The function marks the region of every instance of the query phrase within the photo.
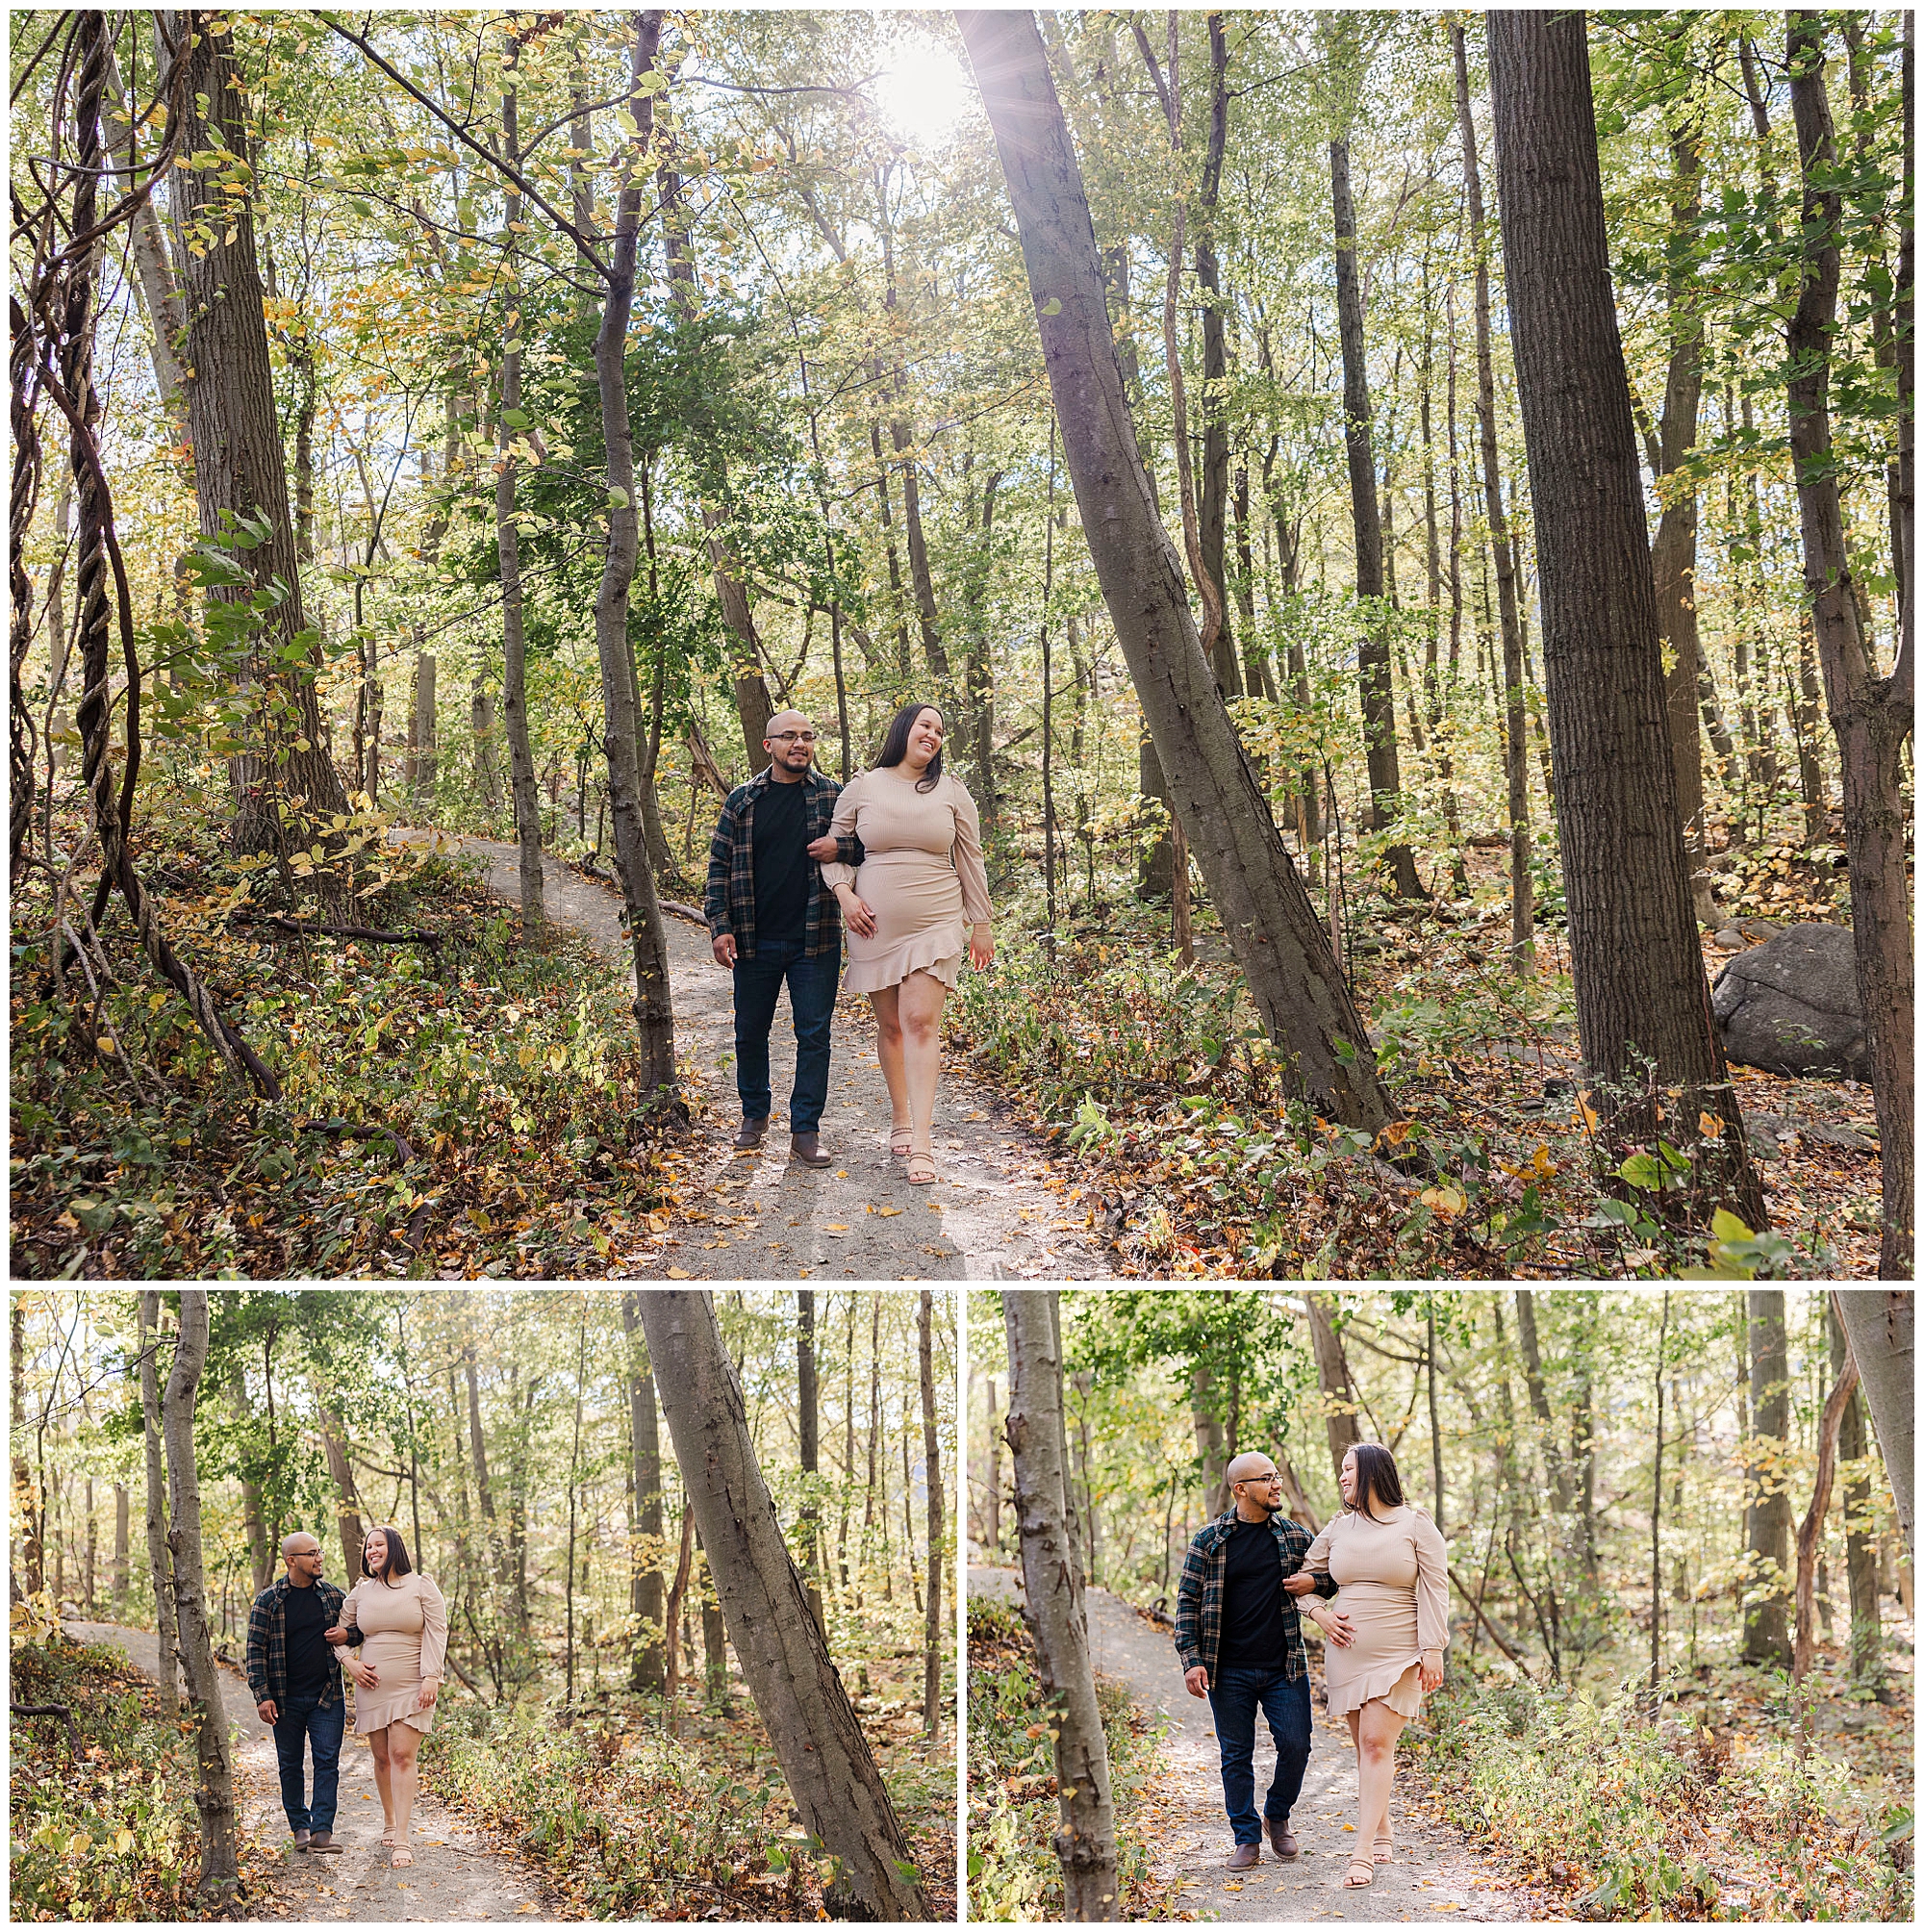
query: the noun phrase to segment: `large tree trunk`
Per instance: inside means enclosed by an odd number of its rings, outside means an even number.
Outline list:
[[[924,1287],[920,1294],[918,1329],[926,1506],[928,1589],[926,1595],[923,1714],[924,1734],[931,1740],[939,1739],[942,1729],[941,1692],[942,1582],[944,1565],[944,1506],[933,1366],[931,1291]]]
[[[1882,1182],[1881,1276],[1903,1280],[1913,1273],[1914,973],[1907,864],[1903,747],[1911,729],[1914,683],[1911,630],[1904,628],[1892,675],[1881,676],[1870,642],[1862,634],[1846,544],[1830,432],[1829,375],[1840,275],[1838,231],[1843,214],[1824,68],[1822,17],[1814,13],[1789,13],[1785,57],[1803,171],[1804,280],[1787,333],[1787,417],[1797,483],[1806,583],[1828,709],[1839,754],[1857,973],[1880,1130]]]
[[[1789,1445],[1790,1387],[1783,1290],[1748,1290],[1747,1309],[1751,1376],[1753,1433],[1746,1448],[1748,1551],[1753,1573],[1746,1594],[1742,1654],[1745,1662],[1786,1668],[1792,1662],[1791,1639],[1785,1614],[1785,1588],[1788,1581],[1790,1508],[1785,1466]]]
[[[1036,1650],[1038,1681],[1051,1722],[1060,1825],[1051,1840],[1062,1868],[1066,1919],[1076,1922],[1122,1919],[1110,1769],[1090,1656],[1085,1597],[1070,1509],[1056,1290],[1010,1289],[1002,1295],[1010,1371],[1007,1437],[1012,1453],[1025,1594],[1024,1614]],[[971,43],[979,74],[983,62]]]
[[[1876,1430],[1877,1443],[1891,1486],[1906,1552],[1913,1549],[1913,1387],[1914,1307],[1912,1290],[1880,1288],[1833,1291]]]
[[[155,1357],[159,1344],[160,1292],[145,1289],[139,1294],[139,1385],[142,1411],[146,1497],[145,1532],[152,1586],[155,1593],[159,1657],[160,1702],[163,1716],[171,1720],[178,1708],[177,1642],[174,1593],[167,1536],[162,1386]]]
[[[500,417],[497,439],[495,523],[502,599],[503,653],[503,709],[510,752],[511,786],[519,854],[519,875],[523,939],[538,937],[544,923],[541,818],[527,706],[525,636],[517,508],[519,430],[513,419],[520,411],[523,319],[516,295],[515,240],[521,217],[521,196],[510,181],[504,191],[506,309],[502,319],[504,345],[500,375]],[[510,167],[519,164],[518,96],[514,82],[520,47],[519,36],[510,31],[503,60],[502,153]]]
[[[1529,866],[1530,844],[1523,648],[1512,553],[1499,470],[1490,321],[1489,253],[1474,119],[1470,98],[1465,34],[1458,16],[1451,26],[1456,77],[1456,101],[1475,260],[1474,302],[1478,371],[1478,414],[1486,520],[1495,560],[1504,666],[1505,706],[1504,750],[1510,832],[1511,965],[1521,977],[1534,972],[1532,886]]]
[[[1765,1208],[1714,1029],[1695,921],[1665,726],[1661,661],[1634,429],[1610,280],[1583,14],[1521,10],[1487,14],[1508,305],[1536,526],[1544,652],[1557,788],[1557,812],[1582,1056],[1611,1149],[1662,1138],[1693,1149],[1691,1206],[1702,1218],[1726,1202],[1754,1229],[1764,1225]],[[1719,1131],[1701,1136],[1697,1122],[1708,1113]],[[1677,1091],[1658,1119],[1665,1088]]]
[[[1315,912],[1290,861],[1201,649],[1178,560],[1153,505],[1125,396],[1086,195],[1033,16],[1024,13],[965,12],[957,15],[981,88],[1015,211],[1064,446],[1100,582],[1169,782],[1175,807],[1262,1020],[1289,1057],[1292,1083],[1338,1120],[1375,1131],[1391,1114],[1364,1029]]]
[[[287,851],[309,842],[313,826],[348,808],[344,790],[326,749],[315,677],[323,669],[316,640],[307,631],[255,244],[249,114],[230,32],[207,32],[214,15],[197,10],[185,17],[192,35],[185,97],[184,154],[228,153],[237,158],[228,167],[177,169],[168,186],[183,244],[178,251],[187,318],[188,417],[201,535],[217,548],[228,545],[222,518],[256,521],[264,541],[235,557],[249,583],[215,590],[216,598],[235,602],[279,579],[288,592],[266,611],[249,649],[247,674],[258,699],[247,750],[234,762],[237,792],[233,836],[238,849]]]
[[[643,1297],[641,1313],[680,1467],[726,1614],[731,1639],[802,1823],[840,1864],[830,1894],[831,1910],[871,1919],[922,1921],[931,1916],[892,1803],[810,1609],[750,1442],[741,1385],[723,1346],[710,1296],[703,1291],[659,1290]]]
[[[1866,1454],[1863,1401],[1855,1385],[1841,1414],[1836,1451],[1842,1481],[1847,1579],[1851,1617],[1849,1648],[1854,1688],[1884,1701],[1886,1693],[1884,1680],[1871,1490],[1861,1461]],[[1827,1298],[1826,1312],[1830,1362],[1834,1384],[1840,1380],[1850,1351],[1840,1316],[1838,1291],[1833,1290]]]
[[[179,1340],[164,1401],[165,1430],[170,1485],[169,1536],[180,1651],[194,1725],[198,1776],[195,1796],[200,1822],[200,1896],[205,1900],[221,1894],[232,1895],[239,1885],[236,1810],[226,1717],[204,1596],[200,1493],[194,1444],[194,1408],[209,1347],[209,1309],[206,1289],[181,1289]]]
[[[1324,1295],[1306,1291],[1304,1297],[1308,1313],[1333,1471],[1339,1471],[1346,1451],[1363,1440],[1357,1419],[1357,1405],[1341,1343]]]
[[[661,1691],[665,1683],[662,1567],[663,1514],[659,1441],[652,1366],[643,1355],[639,1290],[624,1290],[622,1298],[623,1328],[628,1341],[627,1380],[630,1408],[630,1441],[634,1505],[630,1522],[631,1612],[638,1624],[631,1655],[630,1683],[633,1690]]]
[[[633,1005],[641,1045],[643,1088],[679,1107],[666,936],[647,852],[641,793],[640,721],[627,626],[629,595],[639,551],[632,435],[625,384],[625,346],[633,298],[643,182],[637,174],[620,191],[609,277],[595,355],[607,470],[607,552],[595,601],[595,623],[604,703],[609,808],[634,960],[636,997]],[[662,10],[645,10],[636,15],[629,107],[643,153],[652,137],[654,93],[644,87],[653,73],[663,18]]]

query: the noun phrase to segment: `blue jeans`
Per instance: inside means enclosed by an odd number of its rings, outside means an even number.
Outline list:
[[[1282,1670],[1230,1666],[1212,1674],[1208,1695],[1219,1744],[1226,1807],[1237,1844],[1259,1844],[1263,1826],[1254,1808],[1253,1752],[1256,1716],[1259,1707],[1268,1722],[1278,1752],[1274,1779],[1264,1802],[1263,1818],[1286,1820],[1300,1792],[1311,1746],[1311,1702],[1308,1677],[1290,1680]]]
[[[745,1118],[767,1119],[772,1110],[769,1041],[780,989],[787,982],[797,1041],[796,1070],[788,1116],[792,1134],[818,1132],[827,1093],[831,1025],[841,967],[840,950],[807,956],[804,939],[773,940],[762,937],[753,958],[739,958],[734,968],[735,1044],[738,1089]]]
[[[321,1707],[316,1695],[280,1699],[278,1718],[273,1727],[284,1809],[291,1830],[332,1831],[336,1814],[340,1757],[343,1739],[346,1711],[344,1696],[338,1696],[330,1707]],[[310,1743],[314,1762],[313,1804],[305,1801],[305,1760]]]

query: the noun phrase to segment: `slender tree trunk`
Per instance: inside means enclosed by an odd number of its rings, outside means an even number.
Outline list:
[[[1790,1393],[1784,1291],[1779,1289],[1747,1292],[1753,1433],[1747,1457],[1751,1517],[1750,1563],[1753,1573],[1745,1613],[1742,1655],[1745,1662],[1787,1668],[1792,1662],[1791,1640],[1785,1618],[1785,1587],[1788,1580],[1790,1517],[1785,1462],[1789,1451]]]
[[[1024,1613],[1035,1648],[1043,1702],[1051,1718],[1060,1824],[1051,1841],[1062,1868],[1066,1919],[1082,1923],[1122,1918],[1110,1770],[1089,1647],[1085,1593],[1076,1550],[1064,1442],[1062,1375],[1054,1290],[1010,1289],[1002,1297],[1011,1374],[1006,1435],[1012,1452],[1025,1588]]]
[[[1912,726],[1914,674],[1909,628],[1902,634],[1894,672],[1881,676],[1871,641],[1862,634],[1846,546],[1830,430],[1829,371],[1839,288],[1841,200],[1824,70],[1822,16],[1794,11],[1787,17],[1786,64],[1803,172],[1804,276],[1787,333],[1789,434],[1797,482],[1806,584],[1827,704],[1839,753],[1858,980],[1880,1129],[1883,1229],[1878,1271],[1887,1279],[1910,1278],[1913,1268],[1914,1102],[1914,971],[1908,876],[1903,748]]]
[[[1434,1296],[1433,1291],[1428,1294],[1426,1304],[1426,1375],[1432,1464],[1434,1503],[1434,1522],[1439,1533],[1447,1538],[1444,1466],[1436,1385],[1436,1344]]]
[[[640,1334],[642,1294],[636,1290],[624,1290],[622,1298],[623,1327],[629,1350],[627,1376],[630,1410],[630,1436],[634,1503],[631,1520],[631,1612],[639,1623],[631,1654],[630,1684],[634,1690],[661,1691],[664,1684],[662,1571],[663,1516],[659,1441],[651,1364],[646,1359]]]
[[[316,1408],[324,1453],[336,1492],[335,1511],[347,1586],[360,1576],[366,1535],[360,1511],[360,1500],[349,1462],[342,1422],[332,1405],[324,1404]]]
[[[1912,1290],[1880,1288],[1833,1291],[1875,1428],[1878,1447],[1892,1487],[1900,1532],[1907,1554],[1913,1550],[1913,1407],[1914,1307]]]
[[[1727,1202],[1755,1229],[1766,1214],[1710,1012],[1664,726],[1662,674],[1634,430],[1610,281],[1583,15],[1530,11],[1487,15],[1508,300],[1535,520],[1551,724],[1558,775],[1557,818],[1582,1055],[1611,1148],[1662,1137],[1693,1149],[1691,1210],[1701,1219]],[[1664,1089],[1679,1089],[1659,1124],[1656,1110]],[[1720,1125],[1716,1135],[1699,1135],[1704,1115]]]
[[[1650,1690],[1654,1700],[1658,1694],[1661,1673],[1662,1642],[1662,1596],[1660,1564],[1661,1491],[1664,1445],[1664,1377],[1671,1308],[1670,1291],[1663,1294],[1655,1376],[1656,1423],[1652,1481],[1651,1533]]]
[[[257,1595],[272,1582],[276,1567],[263,1514],[261,1487],[258,1482],[243,1475],[240,1480],[243,1529],[249,1545],[254,1591]],[[232,1408],[245,1436],[251,1418],[251,1407],[248,1398],[243,1368],[238,1358],[231,1368]]]
[[[741,1386],[722,1343],[709,1294],[700,1291],[658,1290],[643,1298],[642,1316],[684,1481],[724,1602],[736,1650],[801,1821],[840,1865],[829,1894],[830,1911],[885,1919],[923,1921],[931,1916],[894,1809],[812,1613],[749,1440]]]
[[[930,1740],[938,1740],[942,1732],[941,1683],[942,1592],[944,1559],[944,1506],[933,1366],[931,1291],[924,1287],[920,1294],[918,1330],[927,1521],[927,1592],[924,1636],[924,1731]]]
[[[1839,1426],[1837,1452],[1843,1493],[1846,1543],[1846,1567],[1851,1615],[1850,1638],[1851,1679],[1856,1689],[1884,1702],[1887,1693],[1884,1676],[1875,1546],[1871,1530],[1871,1491],[1861,1462],[1866,1452],[1863,1401],[1855,1386],[1844,1407]],[[1838,1309],[1839,1291],[1833,1290],[1827,1299],[1826,1311],[1831,1372],[1834,1385],[1840,1381],[1850,1353]]]
[[[1228,58],[1223,13],[1211,12],[1207,16],[1210,67],[1210,117],[1198,202],[1198,228],[1193,256],[1201,298],[1203,355],[1202,445],[1200,541],[1203,569],[1210,577],[1223,615],[1212,656],[1218,683],[1227,698],[1244,694],[1231,623],[1225,561],[1229,477],[1229,442],[1226,395],[1228,369],[1224,300],[1214,230],[1226,147],[1230,94],[1228,85]]]
[[[825,1642],[827,1635],[821,1581],[819,1505],[816,1498],[819,1476],[819,1409],[817,1361],[815,1340],[815,1295],[813,1290],[796,1291],[799,1460],[806,1496],[800,1513],[801,1566],[809,1607]]]
[[[1391,1113],[1366,1033],[1202,656],[1177,559],[1153,507],[1127,405],[1082,180],[1033,19],[1026,14],[965,12],[957,16],[976,70],[1014,205],[1063,443],[1098,574],[1188,838],[1263,1023],[1291,1058],[1293,1080],[1333,1117],[1374,1131]]]
[[[142,1412],[146,1492],[146,1538],[152,1584],[155,1592],[159,1656],[160,1702],[163,1716],[171,1720],[178,1709],[177,1629],[170,1551],[167,1538],[162,1384],[156,1360],[161,1303],[159,1291],[141,1290],[139,1297],[139,1383]],[[30,1563],[30,1587],[38,1588]],[[14,1320],[19,1321],[19,1304],[15,1302]]]
[[[989,1377],[986,1385],[987,1411],[989,1422],[988,1472],[988,1490],[986,1502],[987,1547],[992,1559],[1000,1552],[1000,1497],[1002,1431],[998,1422],[998,1401],[995,1378]]]
[[[1341,1343],[1324,1295],[1305,1291],[1304,1297],[1324,1404],[1327,1434],[1334,1471],[1339,1471],[1345,1452],[1362,1440],[1356,1403]]]
[[[235,1894],[240,1883],[234,1789],[226,1715],[214,1653],[204,1590],[200,1491],[194,1445],[194,1408],[209,1347],[209,1309],[206,1289],[181,1289],[179,1340],[164,1401],[165,1431],[170,1485],[169,1542],[180,1652],[186,1675],[189,1710],[193,1719],[198,1775],[195,1797],[200,1822],[200,1872],[198,1890],[203,1900]]]
[[[1817,1463],[1811,1501],[1798,1531],[1796,1541],[1796,1621],[1792,1676],[1799,1683],[1808,1675],[1815,1648],[1815,1576],[1822,1525],[1829,1510],[1840,1427],[1844,1411],[1856,1392],[1859,1379],[1857,1367],[1847,1351],[1818,1422]]]

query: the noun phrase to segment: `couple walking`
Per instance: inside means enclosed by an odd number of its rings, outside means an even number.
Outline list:
[[[282,1541],[286,1572],[257,1597],[249,1616],[245,1672],[261,1718],[274,1729],[283,1804],[297,1851],[336,1855],[343,1849],[334,1831],[345,1715],[342,1662],[354,1680],[356,1733],[368,1739],[385,1822],[382,1840],[395,1868],[415,1863],[407,1842],[418,1783],[416,1761],[421,1739],[431,1729],[446,1645],[446,1607],[435,1583],[415,1571],[399,1531],[390,1527],[369,1530],[361,1550],[361,1579],[346,1592],[324,1578],[322,1547],[312,1534],[297,1531]],[[314,1770],[311,1801],[307,1794],[305,1763],[311,1749]]]
[[[737,1080],[744,1117],[733,1145],[745,1155],[761,1147],[772,1112],[769,1043],[778,994],[787,983],[797,1040],[796,1070],[789,1110],[792,1160],[823,1168],[835,1158],[819,1144],[827,1092],[831,1024],[841,970],[842,924],[848,923],[850,990],[869,994],[878,1028],[878,1055],[891,1100],[890,1146],[914,1184],[933,1182],[932,1119],[940,1066],[940,1018],[965,951],[978,972],[993,961],[991,912],[975,803],[958,778],[943,770],[944,719],[937,706],[912,701],[896,714],[873,767],[843,788],[813,768],[817,735],[808,718],[793,709],[772,717],[764,744],[771,765],[727,797],[712,837],[704,910],[717,961],[733,972]]]
[[[1347,1718],[1357,1759],[1358,1840],[1342,1882],[1345,1889],[1366,1888],[1394,1852],[1389,1809],[1396,1740],[1441,1680],[1448,1631],[1445,1541],[1429,1516],[1405,1506],[1393,1456],[1379,1444],[1358,1444],[1345,1452],[1338,1478],[1345,1511],[1314,1537],[1282,1513],[1283,1487],[1271,1459],[1257,1451],[1239,1456],[1228,1467],[1232,1506],[1193,1538],[1178,1589],[1176,1640],[1190,1695],[1209,1698],[1218,1741],[1224,1794],[1234,1842],[1228,1864],[1237,1870],[1257,1865],[1264,1829],[1278,1860],[1299,1855],[1289,1815],[1300,1792],[1311,1746],[1311,1692],[1299,1612],[1324,1632],[1329,1710]],[[1255,1806],[1253,1754],[1257,1710],[1266,1717],[1277,1747],[1276,1771],[1259,1818]]]

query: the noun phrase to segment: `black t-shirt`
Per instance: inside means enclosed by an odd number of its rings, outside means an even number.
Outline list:
[[[752,817],[752,861],[757,940],[800,940],[805,936],[807,902],[813,864],[807,854],[807,783],[772,781],[755,801]]]
[[[329,1626],[318,1589],[311,1588],[290,1588],[286,1593],[284,1616],[287,1649],[287,1690],[290,1696],[319,1696],[325,1689],[333,1660],[322,1635]]]
[[[1252,1523],[1238,1519],[1233,1525],[1227,1544],[1218,1665],[1281,1669],[1287,1658],[1281,1614],[1283,1605],[1282,1573],[1276,1538],[1267,1522]]]

